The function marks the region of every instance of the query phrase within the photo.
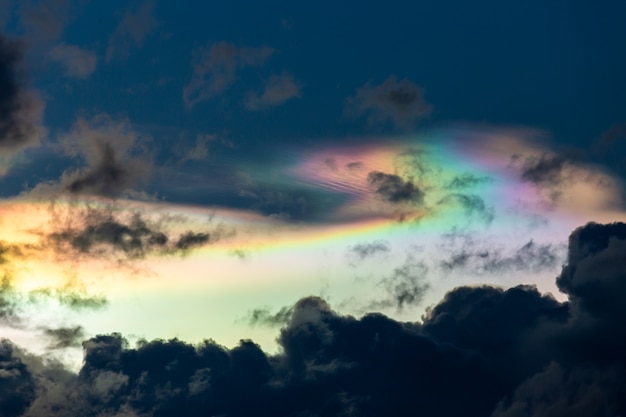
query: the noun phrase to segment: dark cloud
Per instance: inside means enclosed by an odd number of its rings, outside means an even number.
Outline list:
[[[427,280],[428,268],[424,263],[419,261],[414,257],[409,255],[402,266],[395,268],[391,275],[382,279],[379,284],[386,291],[386,296],[372,303],[371,307],[375,308],[386,307],[394,307],[401,311],[404,307],[419,305],[430,286]]]
[[[220,42],[208,45],[194,51],[192,64],[194,73],[191,81],[183,88],[183,99],[187,107],[191,108],[202,101],[210,99],[226,90],[229,86],[235,82],[237,71],[242,68],[251,66],[255,67],[262,66],[271,56],[275,52],[272,48],[265,46],[256,48],[252,47],[240,47],[228,42]],[[267,100],[276,102],[280,96],[284,98],[287,85],[284,81],[277,80],[274,87],[270,87],[270,96]],[[294,93],[295,82],[290,92]]]
[[[285,321],[278,337],[280,352],[270,356],[248,339],[229,349],[209,340],[194,346],[176,339],[143,341],[132,348],[120,334],[100,335],[83,342],[84,361],[78,374],[64,373],[17,351],[9,342],[0,343],[0,408],[7,415],[46,416],[115,416],[126,415],[179,416],[223,415],[228,416],[373,416],[388,415],[529,417],[538,415],[613,416],[626,414],[626,335],[626,309],[623,299],[626,294],[626,224],[599,225],[589,224],[571,234],[568,261],[558,278],[558,285],[570,298],[563,303],[527,284],[505,289],[486,286],[455,288],[423,316],[421,322],[401,323],[374,312],[359,318],[338,314],[320,297],[306,297],[275,315],[259,313],[258,319],[273,316]],[[410,259],[395,275],[405,277],[410,274],[403,269],[421,269]]]
[[[155,30],[158,24],[154,12],[154,1],[146,0],[136,11],[128,10],[110,37],[106,53],[106,61],[109,62],[115,59],[125,60],[128,59],[132,47],[141,47],[145,41],[146,37]]]
[[[20,44],[10,41],[0,34],[0,157],[11,154],[17,150],[36,144],[43,132],[40,122],[43,108],[43,104],[37,96],[27,90],[24,82],[24,78],[21,67],[22,55],[22,48]]]
[[[502,248],[479,244],[475,242],[464,240],[459,247],[449,247],[445,249],[449,255],[448,259],[441,262],[440,266],[445,271],[459,270],[482,274],[487,273],[494,274],[517,271],[526,271],[535,273],[556,268],[561,257],[562,249],[558,245],[548,244],[539,244],[531,240],[511,252],[504,252]]]
[[[495,216],[493,207],[488,207],[482,198],[476,195],[472,195],[459,193],[456,193],[447,195],[438,202],[439,205],[456,204],[460,206],[468,217],[476,216],[488,224],[494,220]]]
[[[251,311],[247,318],[247,322],[251,325],[263,325],[273,327],[282,326],[288,323],[293,313],[293,306],[285,306],[273,313],[267,308],[258,308]]]
[[[522,180],[534,183],[540,185],[559,185],[563,180],[563,173],[566,162],[564,158],[560,156],[551,156],[543,155],[540,158],[532,157],[527,158],[522,167],[521,173],[520,173]]]
[[[465,174],[454,177],[444,188],[455,190],[468,188],[473,187],[477,185],[487,183],[493,180],[489,177],[480,177],[470,174]]]
[[[391,250],[388,242],[383,240],[377,240],[370,242],[366,242],[357,244],[349,248],[349,253],[350,257],[355,257],[361,261],[365,259],[378,254],[387,253]]]
[[[414,184],[412,180],[405,180],[399,176],[394,174],[389,174],[378,171],[373,171],[368,174],[368,183],[376,188],[375,192],[381,195],[387,201],[392,203],[409,202],[421,203],[425,194]]]
[[[75,326],[73,327],[45,328],[43,332],[46,337],[50,339],[48,348],[53,349],[61,349],[71,347],[79,347],[86,336],[84,330],[81,326]]]
[[[88,205],[82,210],[69,213],[71,221],[57,219],[53,226],[54,230],[45,237],[47,243],[59,254],[85,255],[105,259],[110,257],[130,260],[141,259],[150,254],[158,255],[183,254],[192,249],[208,243],[220,237],[221,231],[215,228],[213,236],[205,231],[194,232],[190,230],[177,234],[168,229],[171,225],[180,221],[180,219],[164,217],[156,218],[150,218],[138,211],[130,213],[119,213],[115,211],[115,207],[101,208]]]
[[[379,85],[373,85],[369,82],[356,90],[356,94],[346,100],[345,107],[347,115],[360,116],[367,113],[369,125],[383,124],[390,120],[396,128],[409,128],[414,126],[417,121],[430,115],[433,107],[423,98],[422,88],[407,79],[398,81],[395,76],[391,76]]]
[[[0,415],[7,417],[20,417],[35,397],[36,393],[36,385],[33,377],[27,367],[20,358],[15,356],[15,348],[7,339],[0,339]]]
[[[128,122],[124,121],[116,121],[106,114],[100,114],[89,120],[79,118],[70,133],[64,140],[65,152],[70,156],[78,156],[88,164],[85,168],[65,172],[61,179],[61,186],[63,190],[71,193],[97,195],[108,197],[114,197],[135,191],[133,187],[148,178],[152,170],[151,156],[146,147],[147,139],[139,136],[130,129]]]

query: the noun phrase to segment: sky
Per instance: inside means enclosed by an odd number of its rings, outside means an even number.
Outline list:
[[[162,417],[183,415],[272,416],[613,416],[626,415],[626,307],[626,25],[626,3],[622,1],[431,1],[209,2],[54,0],[0,0],[0,416]]]

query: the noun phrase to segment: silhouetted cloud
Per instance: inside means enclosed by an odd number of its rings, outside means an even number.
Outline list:
[[[82,79],[86,78],[95,71],[97,64],[97,56],[92,52],[81,48],[77,46],[62,43],[58,44],[49,51],[49,58],[58,63],[64,68],[66,76],[73,78],[77,78]]]
[[[30,372],[20,358],[15,355],[15,347],[7,339],[0,339],[0,411],[4,417],[20,417],[35,397],[36,393],[36,384]]]
[[[369,125],[383,124],[390,120],[396,128],[409,128],[414,126],[417,121],[430,115],[433,107],[423,98],[422,88],[407,79],[398,81],[395,76],[391,76],[379,85],[374,85],[370,82],[357,89],[355,95],[346,99],[345,110],[348,115],[360,116],[366,113]]]
[[[44,131],[40,124],[44,105],[42,101],[32,92],[28,91],[24,83],[24,75],[21,70],[22,52],[22,46],[16,42],[10,41],[0,34],[0,159],[4,159],[4,163],[15,152],[26,147],[37,144]],[[4,165],[0,170],[7,170]]]
[[[409,202],[421,203],[425,194],[414,184],[412,180],[405,180],[399,176],[394,174],[389,174],[378,171],[373,171],[368,174],[368,183],[373,186],[376,187],[375,192],[383,197],[387,201],[392,203]]]
[[[188,109],[193,107],[199,102],[210,99],[221,93],[235,81],[237,71],[242,68],[251,66],[255,67],[262,66],[274,52],[272,48],[265,46],[256,48],[252,47],[240,47],[228,42],[220,42],[208,45],[194,50],[192,65],[194,73],[191,81],[183,88],[183,99]]]
[[[158,24],[154,14],[154,0],[145,0],[137,10],[128,10],[110,37],[106,52],[106,61],[109,62],[115,59],[126,60],[129,56],[132,47],[142,47],[148,34],[154,31]]]
[[[452,193],[454,194],[449,194],[442,198],[437,204],[442,205],[455,204],[460,206],[468,217],[476,216],[488,224],[494,220],[495,216],[493,207],[488,207],[482,198],[476,195],[465,194],[461,193]]]
[[[291,99],[300,97],[301,84],[294,79],[293,75],[285,72],[280,75],[274,75],[269,78],[265,84],[263,89],[263,93],[259,95],[255,92],[250,92],[245,102],[245,106],[250,110],[262,110],[280,105]]]
[[[222,237],[218,226],[211,235],[208,231],[194,231],[188,230],[181,233],[171,232],[170,227],[181,220],[165,216],[150,218],[138,211],[123,213],[116,212],[115,207],[103,208],[87,205],[81,210],[74,210],[66,214],[69,218],[55,220],[52,231],[45,236],[46,242],[59,254],[83,255],[106,259],[111,257],[115,259],[141,259],[149,255],[184,254],[190,250]]]

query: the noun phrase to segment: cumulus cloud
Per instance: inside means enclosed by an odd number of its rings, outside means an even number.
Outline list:
[[[6,163],[15,152],[38,143],[44,132],[41,122],[44,104],[35,93],[28,91],[24,83],[24,75],[21,68],[22,48],[20,44],[10,41],[0,34],[0,161]]]
[[[130,52],[133,47],[142,47],[147,36],[155,30],[158,25],[154,12],[154,0],[147,0],[136,10],[128,10],[110,37],[106,52],[106,61],[110,62],[115,59],[124,60],[128,59]]]
[[[245,106],[250,110],[262,110],[280,105],[291,99],[300,97],[301,88],[301,84],[295,80],[291,74],[285,72],[280,75],[272,75],[267,81],[264,86],[262,94],[254,92],[250,92],[245,102]]]
[[[77,46],[62,43],[58,44],[49,51],[49,58],[58,63],[64,68],[66,76],[72,78],[85,79],[95,71],[97,64],[97,58],[95,53]]]
[[[427,102],[423,96],[422,88],[406,78],[399,81],[395,76],[391,76],[379,85],[374,85],[370,82],[357,89],[355,95],[346,99],[345,106],[346,115],[355,116],[367,115],[368,123],[371,126],[382,124],[391,121],[395,128],[405,129],[413,127],[420,119],[430,116],[433,106]]]
[[[209,44],[194,51],[192,60],[193,74],[191,81],[183,88],[183,99],[186,106],[190,109],[200,102],[210,99],[223,92],[236,80],[237,71],[246,67],[258,67],[264,65],[274,52],[272,48],[266,46],[258,47],[240,47],[228,42],[220,42]],[[268,100],[279,100],[280,92],[287,84],[280,80],[270,90]]]

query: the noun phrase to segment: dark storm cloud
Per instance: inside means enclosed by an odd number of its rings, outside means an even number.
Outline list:
[[[374,416],[387,415],[528,417],[540,415],[615,416],[626,413],[626,337],[623,331],[626,325],[626,224],[588,225],[571,234],[568,261],[558,278],[558,285],[570,298],[562,303],[527,284],[505,289],[487,286],[459,287],[449,292],[440,303],[428,309],[421,322],[401,323],[374,312],[359,318],[338,314],[320,297],[303,298],[281,316],[285,321],[278,338],[280,352],[269,356],[248,339],[230,350],[209,340],[195,346],[175,339],[144,341],[132,348],[120,334],[100,335],[83,342],[84,362],[78,374],[65,373],[16,350],[8,341],[0,345],[0,403],[5,415],[22,415],[30,417],[80,415],[97,417],[128,415],[179,416],[221,415],[226,416]]]
[[[50,339],[48,347],[50,349],[61,349],[71,347],[79,347],[86,336],[84,330],[81,326],[74,326],[71,327],[47,328],[43,329],[44,336]]]
[[[124,60],[128,59],[130,52],[133,47],[142,47],[147,36],[156,29],[158,23],[155,17],[154,10],[154,1],[147,0],[136,10],[128,10],[110,37],[106,53],[106,61],[109,62],[115,59]]]
[[[345,110],[348,115],[358,116],[367,115],[369,125],[385,124],[389,119],[396,128],[412,128],[418,120],[430,116],[433,107],[423,98],[422,88],[407,79],[398,81],[395,76],[391,76],[379,85],[374,85],[370,82],[357,89],[355,95],[346,99]]]
[[[35,95],[27,90],[24,83],[21,65],[22,57],[22,48],[20,44],[10,41],[0,34],[0,157],[11,154],[17,150],[36,144],[44,130],[39,124],[43,107],[41,100]]]
[[[240,47],[228,42],[220,42],[208,45],[194,51],[192,64],[194,73],[190,83],[183,88],[183,99],[186,106],[190,109],[202,101],[210,99],[226,90],[229,86],[235,82],[237,71],[242,68],[249,67],[258,67],[264,65],[274,52],[272,48],[266,46],[260,47]],[[271,88],[267,100],[276,102],[280,97],[284,98],[287,85],[283,81]],[[294,93],[295,81],[293,86],[287,89]]]
[[[378,171],[373,171],[368,174],[368,183],[373,186],[376,187],[375,192],[383,197],[387,201],[392,203],[409,202],[421,203],[425,194],[414,184],[412,180],[405,180],[399,176],[394,174],[389,174]]]
[[[391,250],[388,242],[383,240],[377,240],[370,242],[365,242],[357,244],[349,248],[349,253],[350,257],[355,257],[361,261],[367,258],[380,254],[388,253]]]

